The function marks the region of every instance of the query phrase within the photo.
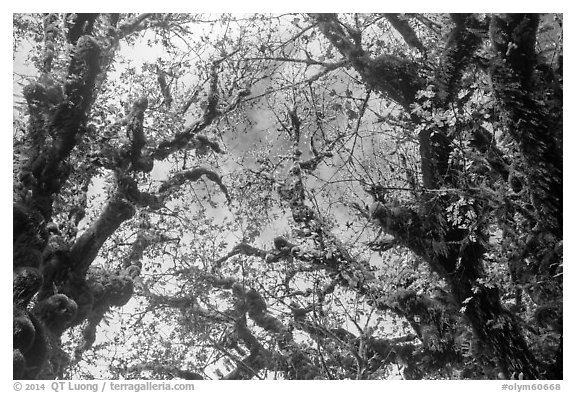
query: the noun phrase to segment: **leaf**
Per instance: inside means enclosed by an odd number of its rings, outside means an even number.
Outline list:
[[[347,111],[347,115],[349,119],[353,120],[358,118],[358,113],[356,111],[349,109]]]

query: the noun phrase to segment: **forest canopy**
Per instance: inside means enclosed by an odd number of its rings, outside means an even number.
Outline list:
[[[559,14],[13,14],[14,101],[13,116],[13,379],[563,379],[563,16]]]

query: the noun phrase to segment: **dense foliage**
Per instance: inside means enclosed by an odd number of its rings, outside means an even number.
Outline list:
[[[122,14],[14,15],[14,59],[30,67],[15,66],[14,149],[14,378],[355,379],[562,379],[563,276],[562,234],[562,15],[525,14],[318,14],[252,15]]]

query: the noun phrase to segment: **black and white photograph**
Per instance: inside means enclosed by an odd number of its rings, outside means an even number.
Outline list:
[[[77,381],[59,391],[87,390],[90,381],[172,381],[188,392],[204,380],[290,381],[295,380],[491,380],[519,390],[523,381],[539,380],[543,390],[560,390],[563,374],[563,31],[564,13],[246,13],[29,13],[12,13],[13,347],[13,381],[26,390],[58,391],[59,381]],[[34,384],[30,380],[47,381],[46,389]]]

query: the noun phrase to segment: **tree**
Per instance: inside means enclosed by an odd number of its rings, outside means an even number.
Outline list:
[[[283,379],[466,378],[562,378],[562,22],[560,15],[398,14],[227,15],[140,14],[14,15],[15,42],[38,43],[31,51],[38,74],[26,79],[22,92],[25,102],[14,122],[14,378],[94,377],[220,379],[279,378]],[[151,56],[133,67],[128,50],[148,45]],[[114,341],[97,340],[97,332],[116,330]],[[109,359],[107,371],[94,366],[102,358]]]

